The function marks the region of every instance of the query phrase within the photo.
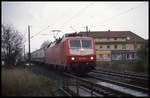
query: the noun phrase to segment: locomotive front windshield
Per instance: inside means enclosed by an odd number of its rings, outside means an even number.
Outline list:
[[[82,48],[80,47],[85,48],[92,48],[92,40],[70,40],[69,42],[70,48]]]
[[[80,40],[70,40],[70,47],[73,48],[80,48],[81,46]]]

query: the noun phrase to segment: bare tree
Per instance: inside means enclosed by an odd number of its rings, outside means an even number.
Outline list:
[[[4,57],[2,57],[7,65],[14,65],[19,58],[22,54],[23,48],[23,35],[12,27],[13,26],[7,25],[2,25],[1,28],[2,32],[1,33],[2,37],[1,38],[1,47],[2,45],[1,49],[1,53],[3,54],[2,56]]]

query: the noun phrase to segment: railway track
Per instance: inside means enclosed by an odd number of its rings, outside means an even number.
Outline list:
[[[101,79],[98,79],[98,77],[94,77],[94,75],[89,76],[89,75],[84,76],[80,77],[79,75],[67,73],[64,74],[64,72],[60,72],[60,77],[62,77],[62,78],[58,80],[61,80],[63,87],[63,88],[59,89],[67,96],[103,96],[115,96],[119,97],[124,96],[148,96],[148,94],[149,90],[141,90],[141,88],[136,89],[129,86],[131,85],[127,84],[129,85],[124,85],[117,83],[119,82],[113,81],[113,83],[111,79],[106,79],[105,77],[103,80],[101,76]],[[45,73],[45,72],[46,71],[42,72]],[[47,67],[46,69],[48,69]]]
[[[95,73],[95,76],[100,77],[105,77],[113,79],[111,80],[116,80],[116,79],[121,82],[127,83],[132,85],[139,86],[144,88],[148,88],[149,86],[149,77],[144,75],[140,75],[125,73],[117,72],[105,70],[93,70],[92,73]]]
[[[133,72],[127,71],[121,72],[110,70],[105,69],[103,68],[99,68],[95,71],[97,71],[110,72],[111,73],[122,74],[132,76],[144,78],[149,78],[149,75],[147,75],[140,73]]]
[[[134,88],[129,88],[128,86],[124,85],[120,85],[116,82],[111,82],[103,79],[103,80],[96,79],[92,77],[87,75],[86,77],[79,77],[75,75],[68,73],[64,73],[64,74],[67,78],[64,79],[64,86],[65,87],[61,88],[63,92],[67,92],[66,95],[73,96],[102,96],[100,97],[107,96],[115,96],[119,97],[126,96],[148,96],[148,92],[145,92],[133,89]]]
[[[138,91],[145,93],[148,93],[149,91],[149,89],[147,88],[142,87],[133,85],[127,83],[121,82],[114,80],[102,77],[92,76],[94,75],[88,75],[92,78],[93,78],[103,81],[114,84],[120,86],[124,87]]]

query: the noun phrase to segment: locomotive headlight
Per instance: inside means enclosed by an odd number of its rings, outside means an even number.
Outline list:
[[[73,57],[71,57],[71,60],[75,60],[75,58]]]
[[[89,58],[92,60],[95,58],[93,57]]]
[[[81,52],[82,51],[85,49],[81,48]]]

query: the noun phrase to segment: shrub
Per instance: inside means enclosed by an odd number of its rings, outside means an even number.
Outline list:
[[[59,96],[63,94],[59,93],[61,94],[55,94],[57,90],[58,88],[59,90],[60,85],[59,85],[54,81],[49,78],[42,76],[38,76],[30,71],[31,70],[25,69],[4,69],[6,70],[2,70],[2,96]]]
[[[149,71],[149,48],[148,43],[140,49],[138,50],[137,55],[138,58],[136,63],[134,67],[134,71],[148,73]]]

